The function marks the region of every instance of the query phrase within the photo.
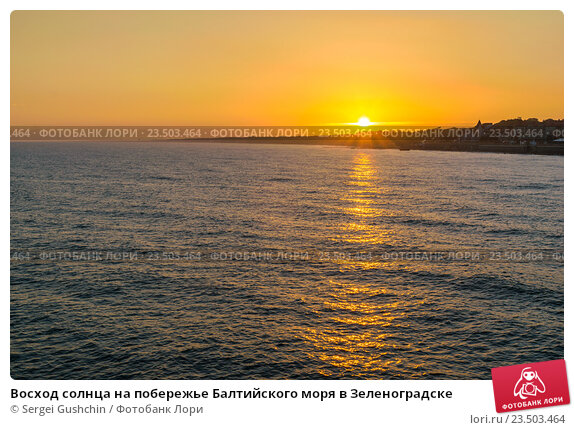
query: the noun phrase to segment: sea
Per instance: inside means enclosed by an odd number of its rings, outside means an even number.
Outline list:
[[[343,146],[170,141],[166,142],[12,142],[10,154],[10,372],[14,379],[489,379],[492,367],[564,358],[564,218],[563,157],[519,154],[388,150]]]

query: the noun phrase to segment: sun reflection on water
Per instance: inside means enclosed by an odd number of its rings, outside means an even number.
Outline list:
[[[343,279],[347,273],[365,272],[365,282],[350,282],[331,278],[327,280],[324,293],[327,297],[316,311],[317,317],[328,318],[328,323],[308,329],[304,338],[313,345],[310,349],[311,358],[323,361],[322,372],[324,377],[346,374],[356,377],[378,373],[382,379],[392,369],[394,377],[400,376],[401,352],[411,346],[398,344],[395,335],[397,330],[407,330],[409,326],[405,321],[405,309],[423,303],[412,303],[407,292],[389,292],[384,283],[378,281],[380,272],[396,265],[390,262],[370,261],[343,257],[335,262]],[[338,232],[333,238],[333,242],[342,245],[356,245],[352,248],[361,251],[360,245],[387,245],[393,242],[393,230],[384,225],[384,217],[391,215],[381,205],[385,190],[380,184],[379,174],[370,154],[362,152],[355,155],[347,184],[348,193],[340,197],[346,222],[338,227]]]

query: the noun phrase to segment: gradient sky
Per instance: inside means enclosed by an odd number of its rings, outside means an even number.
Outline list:
[[[427,125],[465,125],[514,117],[563,118],[563,17],[561,11],[395,12],[378,11],[304,12],[297,11],[259,12],[239,11],[219,12],[15,11],[11,17],[11,125],[324,125],[357,121],[363,114],[376,122]]]

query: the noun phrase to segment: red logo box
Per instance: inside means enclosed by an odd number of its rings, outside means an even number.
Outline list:
[[[496,408],[497,412],[506,412],[568,404],[570,403],[565,361],[561,360],[548,361],[501,367],[491,369]]]

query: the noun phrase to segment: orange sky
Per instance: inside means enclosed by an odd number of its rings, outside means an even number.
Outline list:
[[[11,125],[321,125],[352,122],[364,115],[376,122],[427,125],[465,125],[514,117],[563,118],[563,16],[559,11],[403,12],[370,11],[260,12],[239,11],[219,12],[15,11],[11,17]]]

